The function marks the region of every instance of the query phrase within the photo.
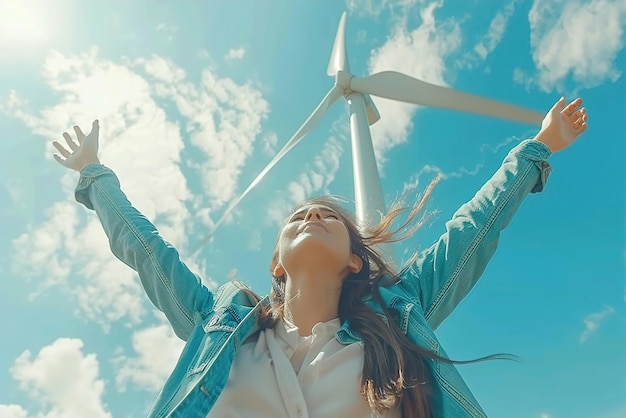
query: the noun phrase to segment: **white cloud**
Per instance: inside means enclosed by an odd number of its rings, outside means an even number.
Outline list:
[[[355,40],[356,44],[363,44],[367,41],[368,35],[366,30],[362,29],[360,30],[358,30],[356,35]]]
[[[136,355],[129,357],[123,354],[118,355],[113,361],[117,372],[116,379],[117,389],[124,392],[129,384],[135,388],[139,388],[155,392],[161,388],[173,369],[185,343],[174,335],[170,324],[164,323],[163,324],[135,331],[132,338],[132,345]]]
[[[25,209],[24,197],[23,184],[23,180],[15,178],[10,178],[6,180],[4,185],[8,195],[10,199],[10,207],[18,207],[21,209]]]
[[[174,40],[180,29],[179,26],[171,24],[161,23],[156,27],[156,31],[165,34],[166,37],[169,42],[171,42]]]
[[[35,417],[39,418],[80,418],[84,417],[101,418],[110,418],[111,416],[102,401],[105,385],[104,381],[99,378],[99,365],[95,354],[82,354],[83,342],[79,339],[59,338],[49,346],[43,347],[34,359],[29,351],[25,351],[16,359],[11,371],[12,376],[18,383],[20,388],[24,391],[40,406],[41,410]],[[0,417],[27,418],[27,411],[18,405],[0,405]]]
[[[358,13],[371,15],[375,16],[380,14],[385,8],[388,4],[388,0],[346,0],[346,5],[349,11]]]
[[[6,405],[0,404],[0,417],[7,418],[28,418],[28,412],[19,405],[12,404]]]
[[[209,211],[206,223],[211,226],[214,211],[221,208],[237,195],[237,182],[243,166],[252,153],[254,143],[261,130],[261,123],[269,114],[269,104],[262,98],[261,93],[249,84],[239,85],[229,78],[220,79],[212,72],[208,70],[203,71],[201,84],[199,88],[170,74],[180,72],[174,64],[160,57],[138,60],[137,64],[141,66],[154,77],[154,90],[157,96],[171,100],[186,120],[185,129],[190,138],[191,143],[200,150],[203,155],[202,163],[190,164],[199,174],[204,186],[202,193],[203,200],[198,204]]]
[[[541,413],[540,416],[540,418],[551,418],[549,414],[545,413]]]
[[[0,111],[15,118],[19,119],[23,121],[28,125],[36,123],[36,118],[23,110],[28,106],[27,101],[17,95],[17,92],[14,90],[10,90],[7,97],[4,101],[0,101]]]
[[[531,47],[533,51],[533,60],[538,71],[532,82],[545,91],[567,89],[566,83],[570,81],[574,86],[587,88],[594,87],[608,80],[615,81],[621,76],[621,70],[615,67],[615,58],[622,49],[624,40],[624,26],[626,19],[626,1],[622,0],[535,0],[529,14],[531,33]]]
[[[597,331],[601,323],[609,316],[613,314],[615,310],[612,306],[606,305],[602,311],[590,314],[583,321],[585,328],[583,332],[580,337],[580,344],[585,343],[591,336],[591,335]]]
[[[60,98],[59,103],[37,111],[28,110],[28,103],[12,92],[1,110],[23,122],[37,134],[46,138],[57,137],[76,122],[86,128],[96,116],[101,122],[101,160],[117,173],[123,189],[134,205],[158,226],[161,234],[184,254],[188,244],[188,234],[198,221],[211,224],[214,212],[235,196],[241,169],[251,153],[263,120],[269,111],[269,105],[253,87],[218,77],[208,69],[203,71],[201,85],[196,85],[186,80],[185,72],[169,61],[157,56],[135,61],[133,66],[99,58],[97,48],[76,56],[51,53],[43,70],[45,81]],[[76,181],[75,173],[60,174],[62,187],[68,196],[67,201],[57,202],[47,209],[46,221],[28,226],[27,231],[14,241],[14,271],[25,278],[38,278],[40,286],[35,293],[56,287],[76,296],[80,316],[100,323],[107,329],[111,322],[123,319],[136,324],[145,313],[145,298],[134,273],[111,255],[103,232],[96,217],[73,202],[72,191]],[[180,167],[181,152],[186,145],[196,148],[199,162],[189,162],[201,174],[202,186],[201,190],[190,190]],[[181,114],[185,139],[178,124],[168,119],[165,109],[175,105]],[[205,284],[216,287],[192,259],[186,262],[207,280]],[[200,208],[192,219],[188,206]],[[48,144],[46,154],[52,155],[52,147]]]
[[[242,47],[235,49],[230,49],[226,55],[224,59],[228,61],[237,60],[241,60],[245,55],[245,49]]]
[[[398,71],[422,80],[444,86],[448,84],[444,81],[445,64],[444,59],[461,45],[461,32],[458,23],[452,19],[436,23],[434,15],[437,8],[441,7],[442,3],[433,2],[420,11],[422,22],[417,29],[409,31],[401,24],[395,27],[391,36],[384,45],[372,52],[369,62],[369,72],[374,73],[387,70]],[[385,153],[393,147],[406,142],[409,134],[413,127],[412,119],[418,107],[381,98],[373,98],[381,115],[381,119],[371,127],[372,139],[378,164],[381,168],[385,160]],[[420,51],[419,55],[414,53]]]
[[[350,12],[366,15],[376,16],[380,15],[383,11],[388,10],[392,11],[396,9],[407,10],[419,3],[425,0],[346,0],[346,6]]]
[[[14,268],[22,277],[32,278],[46,271],[46,279],[37,290],[42,291],[61,283],[66,279],[71,270],[71,262],[69,258],[62,256],[62,250],[67,239],[74,236],[76,232],[76,226],[78,219],[75,205],[63,202],[58,202],[44,212],[50,221],[36,227],[29,227],[28,232],[24,233],[13,242],[15,252],[14,257]]]
[[[533,82],[532,77],[529,76],[525,71],[518,67],[515,67],[513,71],[513,81],[518,84],[523,85],[526,89],[527,90],[529,89]]]
[[[260,251],[263,243],[260,231],[259,229],[255,229],[250,232],[250,234],[249,238],[247,238],[246,248],[249,250],[254,251]]]
[[[269,157],[273,157],[276,153],[276,147],[278,139],[277,135],[272,132],[267,134],[263,138],[263,147],[262,151],[265,155]]]
[[[512,1],[501,10],[497,12],[490,24],[488,31],[479,43],[474,47],[474,51],[482,61],[496,48],[496,47],[500,42],[506,29],[507,24],[515,9],[516,2]]]
[[[133,323],[138,323],[144,312],[142,292],[133,272],[109,254],[107,241],[96,218],[91,216],[83,227],[78,227],[79,207],[75,203],[65,202],[56,202],[47,212],[48,220],[35,227],[30,226],[27,231],[14,241],[14,271],[26,278],[46,277],[31,298],[56,286],[76,297],[78,316],[98,322],[107,330],[110,322],[125,317]],[[81,278],[70,285],[68,279],[72,271]]]

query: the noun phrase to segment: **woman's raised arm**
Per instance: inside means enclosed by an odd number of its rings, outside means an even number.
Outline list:
[[[509,153],[498,170],[470,201],[461,206],[446,224],[446,231],[434,245],[419,254],[414,264],[408,268],[402,278],[402,282],[413,290],[423,309],[425,318],[434,330],[457,306],[479,279],[496,250],[501,232],[509,223],[525,198],[529,193],[542,191],[551,169],[546,160],[553,152],[560,151],[574,142],[579,135],[587,129],[587,112],[582,106],[582,99],[577,99],[566,106],[562,97],[545,116],[540,131],[534,139],[522,142]]]
[[[188,338],[196,323],[203,316],[211,312],[213,305],[213,295],[180,259],[178,251],[160,236],[156,227],[138,211],[134,208],[120,188],[119,180],[110,169],[100,164],[98,159],[99,123],[94,120],[91,131],[86,137],[78,126],[74,127],[76,143],[67,132],[63,134],[69,150],[56,141],[52,143],[62,156],[54,154],[55,159],[66,167],[80,172],[80,178],[75,193],[76,200],[96,212],[108,238],[111,249],[114,255],[138,273],[142,284],[149,298],[158,309],[164,312],[177,335],[184,340]]]

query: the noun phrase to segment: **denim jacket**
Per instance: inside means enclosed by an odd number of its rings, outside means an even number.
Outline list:
[[[149,417],[206,417],[225,386],[233,360],[241,343],[258,330],[256,315],[262,306],[269,303],[268,296],[259,301],[249,294],[240,283],[228,282],[213,293],[202,284],[200,278],[182,262],[176,249],[162,239],[154,225],[133,207],[121,190],[118,179],[111,170],[100,164],[91,164],[83,168],[75,193],[77,201],[96,211],[110,242],[113,254],[137,272],[148,297],[157,308],[164,312],[175,332],[186,344],[172,373],[164,385],[150,412]],[[429,248],[421,252],[397,283],[381,289],[381,296],[386,305],[398,311],[398,325],[415,344],[425,347],[442,356],[447,356],[433,332],[468,293],[480,277],[496,249],[501,231],[505,228],[528,193],[542,191],[551,169],[546,160],[552,152],[545,145],[535,140],[526,140],[511,150],[496,173],[477,193],[472,199],[461,207],[446,224],[446,232]],[[434,381],[433,408],[437,417],[482,417],[486,416],[454,365],[429,359]],[[335,335],[340,343],[348,344],[360,341],[359,336],[352,332],[349,323],[345,321]],[[378,314],[383,312],[371,297],[367,302]]]

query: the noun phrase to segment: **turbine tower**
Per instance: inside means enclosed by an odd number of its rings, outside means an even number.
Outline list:
[[[370,134],[369,126],[379,120],[380,116],[370,96],[371,95],[418,105],[462,111],[531,124],[540,125],[544,115],[537,112],[428,83],[397,72],[385,71],[361,78],[353,76],[350,71],[346,49],[345,35],[346,13],[341,16],[327,71],[328,75],[336,77],[334,85],[303,124],[240,196],[229,205],[222,216],[214,226],[213,233],[240,202],[286,154],[298,144],[322,119],[329,108],[343,95],[349,106],[355,198],[357,220],[363,225],[375,225],[381,220],[380,216],[385,213],[385,206]],[[202,241],[200,247],[210,239],[211,234]]]

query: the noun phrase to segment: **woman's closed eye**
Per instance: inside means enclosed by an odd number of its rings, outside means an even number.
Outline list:
[[[303,221],[305,220],[305,216],[303,214],[299,214],[294,216],[293,216],[290,221],[291,222],[296,222]],[[332,219],[339,220],[339,216],[337,214],[333,213],[327,213],[322,216],[326,219]]]

